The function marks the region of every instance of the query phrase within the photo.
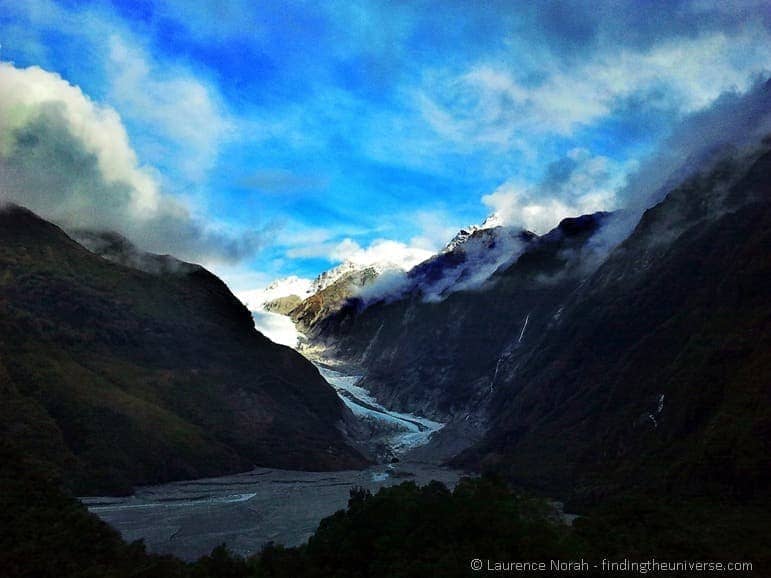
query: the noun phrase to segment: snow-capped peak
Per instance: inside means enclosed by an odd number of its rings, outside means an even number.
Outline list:
[[[503,219],[499,213],[494,212],[486,217],[486,218],[478,228],[481,230],[495,228],[505,225]]]
[[[312,295],[322,290],[331,285],[344,276],[349,273],[366,268],[365,266],[358,265],[350,261],[344,261],[343,263],[319,274],[312,282],[310,291]]]
[[[247,306],[250,310],[255,311],[262,310],[265,304],[276,299],[292,295],[296,295],[303,299],[313,294],[313,280],[292,275],[288,277],[277,279],[270,283],[267,287],[248,291],[241,292],[238,296]]]
[[[318,275],[312,282],[311,294],[314,294],[328,287],[347,274],[372,269],[378,275],[390,270],[406,270],[403,265],[389,261],[367,262],[355,262],[351,260],[347,260],[339,265]]]
[[[503,226],[503,218],[497,213],[493,213],[488,215],[481,225],[472,225],[462,228],[444,248],[441,253],[451,252],[462,245],[476,232],[482,230],[491,229]]]

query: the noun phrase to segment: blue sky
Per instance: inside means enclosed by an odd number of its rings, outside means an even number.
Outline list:
[[[90,204],[95,226],[112,225],[149,249],[176,253],[212,267],[238,289],[248,289],[289,274],[312,276],[346,258],[372,259],[386,251],[396,260],[412,258],[441,247],[460,226],[477,222],[496,210],[510,223],[543,232],[564,216],[621,205],[625,180],[683,116],[708,108],[724,91],[743,92],[771,69],[771,12],[765,2],[580,2],[255,2],[245,1],[97,2],[0,1],[0,54],[7,76],[33,92],[38,85],[44,97],[7,96],[16,107],[61,99],[66,104],[60,120],[98,162],[98,172],[110,186],[93,195],[72,180],[69,199],[50,206],[50,216],[67,224],[90,225],[82,208]],[[156,212],[143,230],[135,224],[148,211],[103,214],[103,204],[117,204],[110,195],[141,196],[115,187],[115,175],[153,200]],[[19,177],[13,186],[43,213],[48,206]],[[114,115],[115,139],[100,140],[106,116]],[[26,70],[33,65],[65,82]],[[110,159],[121,157],[122,168],[111,171]],[[110,149],[126,135],[119,153]]]

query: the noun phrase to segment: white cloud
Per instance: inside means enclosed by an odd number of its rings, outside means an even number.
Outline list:
[[[121,119],[115,109],[95,103],[78,88],[57,75],[35,66],[21,69],[0,61],[0,198],[22,204],[71,230],[79,228],[115,230],[127,236],[142,249],[173,254],[182,258],[212,263],[237,260],[254,252],[263,242],[263,233],[256,231],[245,231],[235,238],[227,226],[209,217],[205,223],[196,214],[195,208],[176,197],[162,192],[154,169],[139,163]]]
[[[404,270],[408,270],[431,256],[432,252],[423,248],[412,247],[400,242],[384,239],[378,239],[372,242],[368,247],[364,248],[351,239],[345,239],[336,246],[331,255],[332,260],[343,262],[347,261],[360,266],[366,266],[376,264],[383,264],[396,267]]]
[[[649,96],[659,90],[666,94],[666,104],[683,113],[689,113],[707,106],[727,89],[747,90],[756,75],[771,70],[771,40],[765,28],[751,26],[732,38],[722,33],[705,34],[694,38],[666,40],[645,50],[627,48],[613,52],[602,52],[580,64],[562,64],[551,58],[540,63],[539,72],[545,77],[539,84],[524,83],[517,78],[517,71],[499,63],[481,62],[460,74],[435,72],[426,76],[424,88],[417,93],[416,103],[425,120],[440,136],[463,147],[473,144],[506,147],[520,147],[524,135],[555,134],[568,135],[579,125],[587,125],[610,114],[623,99],[639,94]]]
[[[352,227],[346,227],[340,230],[334,230],[323,228],[305,227],[298,223],[292,223],[277,234],[275,241],[276,246],[284,247],[287,259],[324,259],[332,263],[350,262],[358,266],[366,266],[379,263],[391,265],[398,268],[407,269],[431,256],[437,247],[429,247],[422,243],[413,243],[409,244],[381,238],[373,240],[367,247],[363,247],[351,237],[362,235],[371,235],[374,231]],[[428,223],[429,213],[421,213],[419,220]],[[350,235],[340,240],[340,235]]]
[[[163,152],[177,158],[177,162],[184,175],[192,181],[199,181],[213,165],[216,160],[220,145],[233,135],[235,128],[224,109],[215,90],[184,69],[156,63],[144,52],[117,35],[112,35],[109,40],[109,50],[108,67],[111,99],[125,116],[140,121],[148,132],[169,143]]]
[[[556,197],[544,198],[534,192],[531,188],[511,182],[507,182],[490,194],[483,197],[484,204],[496,212],[504,222],[512,226],[520,226],[525,229],[541,234],[547,232],[567,216],[581,214],[585,211],[575,206],[571,206]]]
[[[504,183],[491,193],[482,197],[482,202],[500,217],[506,225],[525,228],[541,235],[556,226],[563,218],[604,210],[614,210],[618,202],[616,193],[624,183],[629,166],[618,166],[605,156],[593,156],[585,149],[577,148],[570,151],[566,157],[549,166],[542,181],[536,185],[511,180]]]
[[[97,105],[92,101],[77,87],[70,84],[60,76],[35,66],[21,70],[8,63],[0,62],[0,125],[0,154],[8,155],[13,147],[14,132],[25,127],[35,120],[44,106],[55,106],[66,129],[83,147],[88,153],[95,156],[102,176],[108,184],[119,182],[129,185],[130,197],[128,207],[135,215],[152,214],[158,211],[161,200],[157,185],[149,168],[140,166],[135,153],[129,143],[129,138],[119,116],[114,109]]]
[[[299,333],[290,317],[265,311],[253,311],[252,314],[256,329],[274,342],[296,348],[299,337]]]
[[[259,311],[264,310],[265,304],[277,299],[293,295],[303,298],[310,296],[313,288],[313,280],[292,275],[292,276],[281,278],[273,281],[263,287],[241,291],[237,293],[238,298],[252,311]]]
[[[140,26],[131,26],[116,15],[108,6],[91,3],[83,6],[64,6],[49,0],[29,0],[24,2],[7,3],[1,8],[21,24],[8,29],[3,28],[0,40],[47,69],[57,69],[61,62],[57,46],[50,41],[49,34],[60,35],[79,46],[76,67],[81,79],[87,78],[90,86],[104,87],[105,96],[129,126],[135,148],[144,158],[162,159],[165,171],[172,169],[175,174],[163,176],[187,180],[186,186],[197,185],[216,161],[220,147],[230,139],[239,123],[233,120],[215,84],[211,82],[188,62],[152,51],[143,44],[147,31]]]

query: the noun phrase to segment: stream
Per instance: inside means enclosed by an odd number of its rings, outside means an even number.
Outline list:
[[[174,555],[186,560],[196,560],[224,542],[235,553],[246,556],[257,553],[267,541],[292,547],[304,543],[315,530],[322,519],[346,507],[350,491],[353,487],[363,487],[374,492],[383,487],[410,481],[423,485],[435,479],[453,488],[463,472],[409,459],[409,451],[427,443],[431,434],[442,428],[443,424],[415,415],[390,411],[377,402],[368,391],[356,385],[360,378],[323,367],[318,368],[352,412],[370,433],[369,444],[387,462],[362,470],[327,472],[308,472],[261,468],[235,475],[139,487],[130,497],[89,497],[80,499],[90,510],[119,531],[126,541],[143,539],[150,552]]]

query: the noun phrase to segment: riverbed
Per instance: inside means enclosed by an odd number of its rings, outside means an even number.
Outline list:
[[[320,366],[321,373],[330,382],[346,405],[370,433],[369,446],[386,462],[363,470],[328,472],[309,472],[259,468],[237,475],[177,482],[137,488],[133,496],[119,498],[107,497],[80,498],[90,510],[119,531],[126,541],[143,539],[149,551],[174,555],[186,560],[193,560],[208,553],[223,542],[235,553],[245,556],[257,553],[267,541],[292,547],[304,543],[316,529],[321,520],[346,506],[351,488],[362,487],[374,492],[383,487],[410,481],[423,485],[435,479],[453,488],[463,473],[434,464],[409,460],[410,451],[427,443],[431,436],[444,425],[416,415],[389,411],[358,385],[359,377]]]
[[[388,466],[382,465],[363,470],[332,472],[306,472],[259,468],[237,475],[172,483],[138,488],[133,496],[122,498],[81,498],[90,510],[119,531],[126,541],[143,539],[150,552],[172,554],[186,560],[193,560],[208,553],[219,544],[226,543],[230,550],[242,556],[254,555],[267,541],[292,546],[305,543],[322,519],[346,507],[350,491],[353,487],[363,487],[373,491],[409,480],[422,485],[436,479],[453,488],[459,477],[459,472],[427,464],[405,462]]]

